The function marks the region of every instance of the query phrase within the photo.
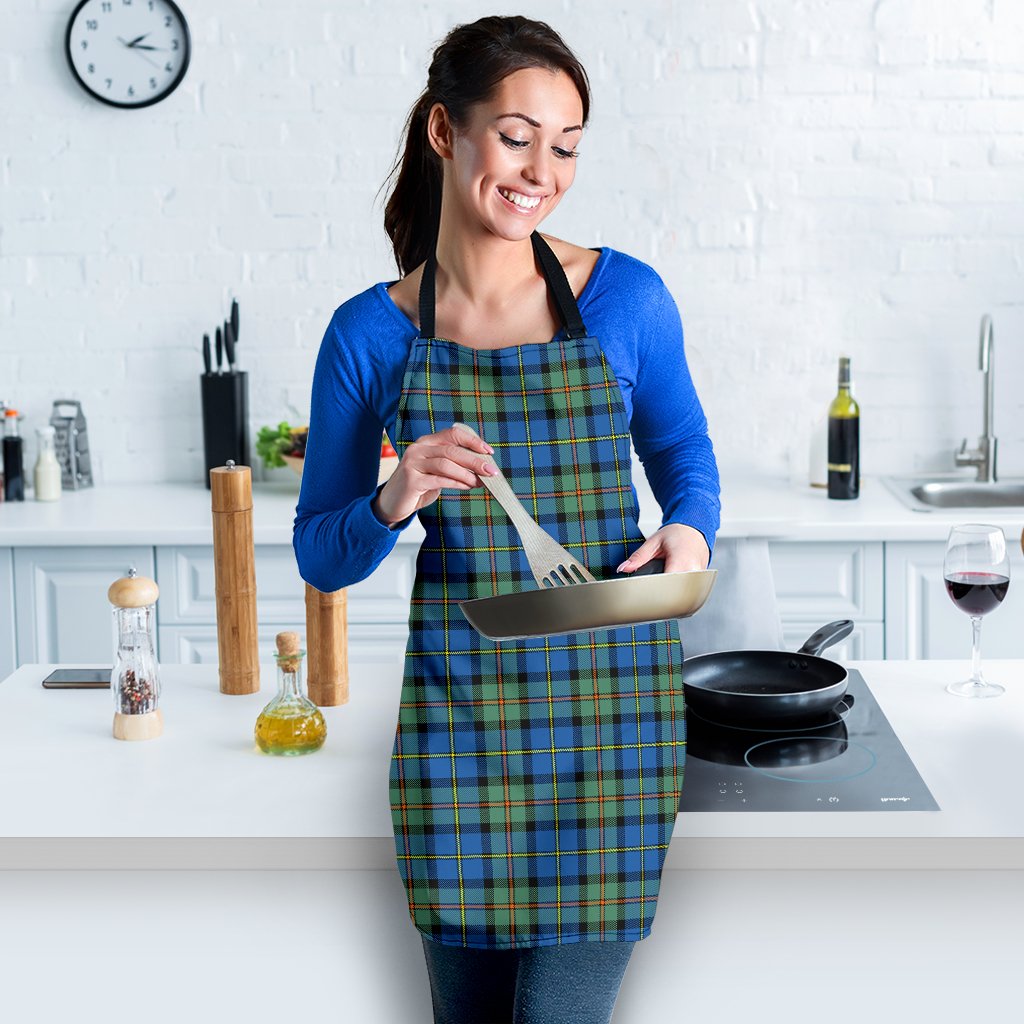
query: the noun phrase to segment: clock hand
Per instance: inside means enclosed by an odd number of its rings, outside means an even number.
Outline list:
[[[137,46],[149,33],[147,32],[137,37],[126,45],[133,48]]]
[[[139,45],[131,47],[137,50],[156,51],[162,49],[164,49],[149,45]]]

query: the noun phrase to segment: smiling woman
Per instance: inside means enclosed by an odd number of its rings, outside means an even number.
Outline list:
[[[519,17],[490,17],[453,29],[434,53],[426,88],[410,114],[384,217],[402,278],[374,286],[337,308],[318,354],[294,544],[301,575],[317,589],[331,591],[364,579],[380,564],[414,514],[424,527],[412,597],[401,701],[390,774],[396,853],[411,920],[421,933],[437,1021],[600,1024],[608,1021],[634,943],[649,935],[680,796],[685,738],[681,648],[676,621],[503,642],[481,638],[460,611],[461,602],[535,587],[519,536],[480,482],[498,467],[535,520],[601,581],[661,558],[668,573],[706,568],[718,523],[718,475],[703,413],[687,369],[679,313],[661,278],[646,264],[611,248],[589,249],[538,232],[573,184],[590,101],[586,72],[549,25]],[[645,540],[632,479],[631,441],[663,510],[663,526]],[[380,430],[385,429],[400,458],[392,476],[375,487]]]

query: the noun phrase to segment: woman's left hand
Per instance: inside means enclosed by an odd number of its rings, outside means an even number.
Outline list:
[[[618,572],[631,573],[654,558],[664,559],[664,573],[706,569],[710,559],[710,551],[702,533],[694,528],[673,522],[664,526],[652,535],[623,562],[617,568]]]

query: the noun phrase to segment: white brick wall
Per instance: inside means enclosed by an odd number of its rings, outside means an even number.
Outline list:
[[[682,310],[691,361],[723,463],[754,462],[767,471],[802,476],[810,430],[832,397],[836,356],[850,353],[862,407],[866,473],[951,467],[953,447],[980,431],[981,379],[976,370],[978,322],[987,310],[995,322],[996,422],[1003,475],[1024,473],[1024,0],[652,0],[629,5],[597,0],[530,1],[517,9],[549,20],[581,55],[592,77],[595,102],[574,191],[546,227],[581,244],[610,244],[651,262],[668,282]],[[198,390],[201,334],[225,315],[232,294],[242,301],[240,364],[251,372],[253,425],[305,418],[315,352],[333,308],[369,283],[394,277],[375,193],[390,167],[402,122],[423,81],[431,48],[449,27],[502,6],[470,2],[181,0],[192,27],[194,55],[185,83],[168,101],[141,111],[110,110],[84,96],[64,64],[63,33],[73,0],[0,0],[0,396],[21,407],[32,460],[35,428],[47,421],[53,397],[78,397],[85,406],[99,480],[197,479],[202,475]]]

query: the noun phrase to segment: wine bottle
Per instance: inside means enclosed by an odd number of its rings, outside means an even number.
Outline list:
[[[850,500],[859,496],[859,406],[851,393],[850,360],[846,356],[839,359],[838,391],[829,408],[828,421],[828,455],[827,492],[830,499]]]
[[[5,424],[2,448],[3,452],[4,486],[6,501],[24,501],[23,441],[18,434],[17,411],[13,409],[6,409],[4,414]]]

